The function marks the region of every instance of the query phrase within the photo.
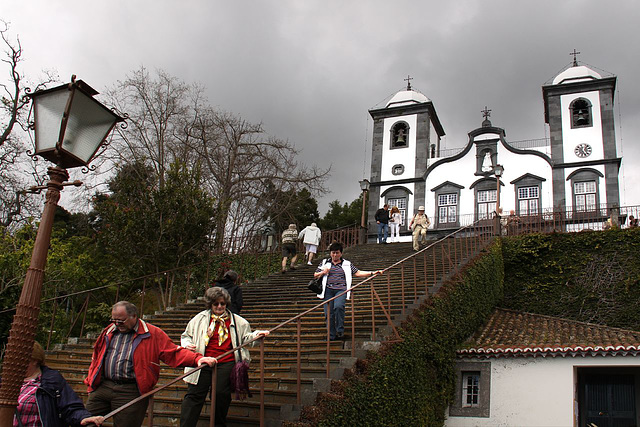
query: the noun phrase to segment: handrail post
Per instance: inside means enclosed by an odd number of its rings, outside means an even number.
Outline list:
[[[185,292],[185,304],[188,303],[190,288],[191,269],[189,269],[187,275],[187,280]]]
[[[432,249],[433,270],[434,284],[433,282],[434,288],[437,284],[437,271],[436,254],[436,250],[437,252],[436,246],[433,246]]]
[[[143,283],[141,299],[140,307],[139,309],[140,313],[139,314],[140,318],[142,318],[144,313],[143,309],[144,305],[144,299],[146,290],[147,278],[148,277],[145,277]]]
[[[85,305],[84,309],[83,318],[81,326],[80,337],[84,336],[83,335],[84,328],[89,304],[90,294],[87,294],[85,301]]]
[[[324,307],[325,311],[326,323],[326,378],[330,378],[330,337],[331,315],[331,308],[330,304],[334,301],[326,301]],[[326,293],[326,288],[325,291]]]
[[[375,312],[374,297],[373,278],[370,283],[371,304],[372,327],[372,341],[375,341],[376,337],[375,324]]]
[[[401,297],[402,305],[401,303],[402,311],[403,316],[405,313],[405,278],[404,269],[405,264],[404,260],[401,264]],[[389,306],[389,310],[391,310],[391,306]]]
[[[355,358],[355,292],[351,292],[350,296],[351,298],[351,356]]]
[[[414,293],[414,301],[418,300],[417,299],[417,271],[416,260],[416,256],[413,256],[413,273]]]
[[[216,362],[211,372],[212,377],[211,380],[211,395],[210,414],[209,427],[215,427],[215,419],[216,401],[217,395],[216,391],[217,387],[217,374],[218,366]]]
[[[265,365],[264,336],[260,340],[260,392],[260,426],[263,427],[265,423],[265,408],[264,387]]]
[[[47,342],[46,348],[47,352],[49,349],[52,336],[53,329],[57,307],[57,299],[55,299],[54,302],[52,317],[51,318],[50,329]]]
[[[428,251],[423,251],[423,262],[424,272],[424,276],[425,292],[427,296],[428,294],[428,278],[427,269],[426,252]]]
[[[296,333],[297,347],[297,365],[296,384],[297,404],[300,405],[301,403],[301,318],[298,318],[296,323],[297,323]]]
[[[391,304],[391,288],[390,277],[391,269],[387,270],[387,304],[390,308]],[[372,281],[373,283],[373,278]]]
[[[150,427],[154,427],[154,422],[153,417],[154,419],[154,395],[149,396],[148,409],[148,426]]]

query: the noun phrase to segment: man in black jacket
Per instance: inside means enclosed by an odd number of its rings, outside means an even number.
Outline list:
[[[236,284],[238,277],[238,273],[233,270],[229,270],[224,273],[223,278],[215,282],[212,286],[215,286],[223,288],[228,291],[231,297],[231,304],[227,307],[232,313],[236,314],[240,314],[243,304],[243,300],[242,289],[238,286]]]
[[[388,226],[389,218],[389,208],[386,203],[382,208],[378,209],[375,214],[375,219],[377,223],[378,227],[377,233],[378,239],[378,243],[387,243],[387,238],[389,231],[389,224]]]

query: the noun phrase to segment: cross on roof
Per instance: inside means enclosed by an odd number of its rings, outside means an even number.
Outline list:
[[[485,106],[486,107],[482,110],[481,111],[483,114],[483,119],[488,119],[490,117],[491,113],[492,110]]]
[[[409,76],[411,75],[408,75],[406,79],[403,80],[406,81],[407,81],[407,90],[411,90],[411,87],[410,80],[412,80],[414,79]]]
[[[570,53],[571,56],[572,54],[574,58],[573,61],[573,66],[578,66],[577,57],[578,54],[580,54],[582,53],[575,50],[577,49],[573,49],[573,52]]]

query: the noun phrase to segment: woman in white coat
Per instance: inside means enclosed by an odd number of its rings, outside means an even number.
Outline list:
[[[321,238],[321,230],[317,227],[316,223],[311,223],[311,225],[304,228],[298,235],[298,239],[302,239],[305,246],[305,255],[307,258],[307,264],[310,265],[312,264],[312,260],[314,256],[317,252],[317,247],[319,246]]]
[[[248,321],[236,314],[232,314],[227,308],[231,302],[230,294],[224,289],[220,287],[210,287],[205,293],[204,298],[207,309],[199,313],[191,319],[181,337],[181,343],[182,347],[216,358],[217,367],[215,421],[215,426],[225,426],[227,413],[231,402],[231,392],[230,375],[235,363],[242,360],[248,363],[250,359],[249,351],[244,347],[240,350],[219,358],[223,354],[236,347],[254,338],[268,335],[270,331],[258,331],[252,332]],[[212,372],[210,367],[206,367],[188,376],[183,380],[188,383],[188,389],[182,403],[181,414],[181,427],[196,426],[205,400],[211,386]],[[195,368],[186,368],[184,372],[189,372]]]

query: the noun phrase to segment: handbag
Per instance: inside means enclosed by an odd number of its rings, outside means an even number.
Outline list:
[[[315,294],[320,294],[322,291],[322,286],[323,276],[318,277],[320,278],[314,278],[308,283],[307,288],[312,292]],[[326,258],[323,265],[330,261],[331,258]]]
[[[239,357],[239,361],[235,363],[230,374],[230,389],[232,393],[235,392],[235,398],[238,400],[243,400],[248,397],[252,397],[249,387],[249,379],[248,375],[249,367],[249,362],[243,361],[242,356],[241,349],[238,350]],[[234,328],[236,337],[236,341],[239,345],[240,342],[237,331],[237,327]],[[235,325],[235,316],[231,312],[234,323]]]
[[[322,284],[323,276],[318,277],[320,278],[315,278],[310,281],[307,286],[310,291],[316,294],[320,294],[322,291]]]

